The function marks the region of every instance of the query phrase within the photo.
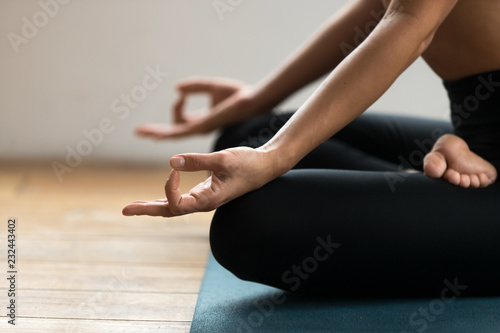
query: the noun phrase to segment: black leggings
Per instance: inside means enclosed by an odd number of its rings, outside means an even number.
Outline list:
[[[452,286],[464,295],[500,294],[500,187],[498,183],[484,189],[465,189],[451,185],[442,180],[430,179],[421,173],[404,173],[406,169],[422,170],[423,158],[438,137],[454,130],[448,122],[370,113],[361,116],[309,154],[292,170],[258,190],[249,193],[219,208],[213,218],[210,234],[212,252],[219,263],[240,278],[296,292],[328,294],[338,296],[404,296],[434,294]],[[271,138],[291,115],[267,115],[227,129],[217,141],[215,150],[244,145],[257,148]]]

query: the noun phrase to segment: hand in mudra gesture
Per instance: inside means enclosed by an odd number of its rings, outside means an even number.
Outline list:
[[[279,175],[273,168],[265,150],[243,147],[237,147],[209,154],[187,154],[177,155],[171,158],[170,163],[173,168],[165,185],[166,198],[148,201],[136,201],[126,206],[123,210],[123,215],[144,215],[170,217],[197,212],[211,211],[232,200],[246,193],[262,186]],[[210,171],[210,176],[204,181],[194,187],[187,193],[183,194],[179,191],[180,177],[180,171],[201,171],[204,170]]]
[[[213,113],[234,114],[238,113],[243,114],[242,110],[249,104],[247,102],[252,92],[252,88],[242,82],[230,79],[214,78],[194,78],[182,82],[177,85],[179,96],[172,108],[172,125],[160,124],[146,124],[137,127],[136,134],[143,137],[149,137],[155,139],[164,139],[179,138],[199,134],[205,134],[224,126],[230,117],[219,117],[215,119],[209,114]],[[189,116],[185,114],[186,99],[195,94],[205,94],[209,96],[210,100],[210,106],[208,110],[202,114],[194,116]]]

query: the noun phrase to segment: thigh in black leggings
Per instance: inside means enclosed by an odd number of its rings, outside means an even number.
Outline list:
[[[341,296],[380,296],[423,295],[454,289],[458,294],[471,295],[499,293],[500,261],[500,187],[496,184],[485,189],[473,190],[456,187],[441,180],[429,179],[421,173],[403,173],[403,169],[421,169],[423,157],[441,134],[452,132],[451,126],[445,122],[404,117],[365,114],[360,117],[308,155],[292,170],[258,190],[249,193],[219,208],[213,218],[210,234],[212,252],[219,262],[239,278],[301,293]],[[285,122],[288,116],[269,116],[227,129],[216,144],[216,149],[242,145],[259,146],[270,138]]]
[[[443,134],[453,132],[451,124],[447,122],[412,117],[374,114],[363,114],[331,138],[307,155],[295,168],[314,168],[360,170],[381,171],[396,171],[406,169],[413,169],[422,170],[424,156],[429,152],[437,138]],[[231,127],[225,130],[216,143],[214,151],[236,146],[259,147],[269,140],[284,124],[291,117],[292,112],[278,115],[265,115],[246,123]]]

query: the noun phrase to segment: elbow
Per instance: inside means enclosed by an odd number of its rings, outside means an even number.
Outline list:
[[[409,14],[401,13],[398,18],[390,22],[389,25],[397,26],[394,29],[407,46],[414,50],[416,58],[422,55],[427,49],[430,46],[439,27],[438,25],[433,25],[425,24],[419,18]],[[404,31],[405,33],[400,34],[400,31]]]
[[[414,8],[409,8],[396,0],[391,6],[386,13],[384,20],[388,26],[392,26],[396,30],[400,32],[404,30],[407,34],[406,38],[412,42],[416,48],[416,52],[420,55],[427,49],[432,42],[435,35],[444,17],[438,13],[441,11],[434,11],[427,9],[423,14],[423,9],[417,10]]]
[[[419,44],[416,51],[418,56],[422,55],[427,49],[430,45],[431,44],[435,34],[435,32],[432,33],[432,34],[422,40]]]
[[[432,35],[431,37],[421,40],[415,43],[414,43],[410,46],[412,50],[414,50],[412,55],[410,56],[409,63],[413,63],[416,59],[423,55],[423,54],[427,49],[431,43],[432,41]]]

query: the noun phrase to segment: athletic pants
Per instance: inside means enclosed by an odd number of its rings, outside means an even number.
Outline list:
[[[454,133],[450,122],[391,115],[373,114],[369,112],[360,116],[331,138],[312,151],[290,171],[259,189],[244,195],[217,209],[211,225],[210,236],[211,249],[217,261],[239,278],[299,293],[329,295],[342,297],[438,295],[453,289],[464,296],[500,294],[500,184],[496,183],[486,188],[466,189],[452,185],[440,179],[430,179],[422,173],[406,173],[408,169],[422,171],[424,156],[429,152],[437,138],[446,133]],[[227,128],[218,139],[215,150],[238,146],[259,147],[270,139],[292,114],[264,116]]]

